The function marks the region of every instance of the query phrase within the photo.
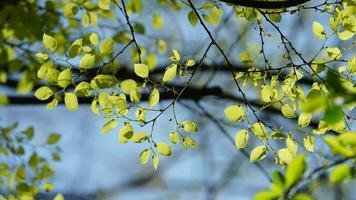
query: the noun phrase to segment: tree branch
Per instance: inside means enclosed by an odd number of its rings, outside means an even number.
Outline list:
[[[247,0],[221,0],[219,1],[235,5],[248,7],[264,9],[279,9],[292,7],[302,5],[312,0],[289,0],[275,1]]]

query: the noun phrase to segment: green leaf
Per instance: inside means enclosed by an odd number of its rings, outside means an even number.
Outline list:
[[[258,146],[253,149],[250,155],[250,162],[256,162],[261,160],[265,158],[267,154],[268,150],[268,148],[266,146],[262,145],[260,146]]]
[[[339,48],[337,47],[333,47],[335,48],[328,48],[327,47],[326,52],[328,56],[331,60],[337,60],[341,58],[342,56],[342,54]]]
[[[170,131],[169,137],[170,141],[174,144],[178,144],[179,142],[179,134],[177,132],[173,131],[171,133]]]
[[[47,60],[49,57],[50,56],[46,53],[38,53],[35,55],[39,58],[44,59],[42,60]]]
[[[51,145],[55,144],[60,140],[61,136],[61,135],[53,133],[54,134],[50,134],[47,139],[47,144]]]
[[[344,120],[344,114],[343,110],[341,106],[329,106],[326,111],[322,120],[329,124],[335,124],[339,122]]]
[[[99,41],[99,39],[98,35],[94,32],[89,35],[89,39],[90,43],[94,45],[94,46],[98,45]]]
[[[343,133],[338,136],[338,140],[339,140],[341,144],[345,145],[349,145],[355,147],[356,145],[356,133],[354,132],[345,132],[347,133]]]
[[[57,40],[53,37],[44,33],[42,38],[42,42],[45,48],[52,52],[56,50],[57,46]]]
[[[287,168],[285,178],[286,176],[286,188],[290,188],[302,178],[307,168],[305,160],[305,156],[304,154],[300,154],[291,162]]]
[[[158,156],[154,155],[153,155],[152,159],[153,161],[154,169],[157,170],[158,168],[159,160]]]
[[[159,103],[160,98],[160,94],[157,88],[153,88],[149,96],[148,101],[149,107],[151,107],[151,108],[155,106]]]
[[[306,113],[304,112],[300,114],[298,120],[298,125],[301,127],[307,127],[309,125],[312,118],[312,114],[310,113]]]
[[[296,156],[298,148],[298,143],[295,141],[294,140],[290,135],[286,140],[286,145],[288,149],[294,157],[295,156]]]
[[[76,111],[78,108],[78,101],[77,96],[73,93],[66,92],[65,94],[64,101],[66,108],[71,111]]]
[[[225,116],[232,122],[236,122],[243,118],[245,115],[244,109],[239,105],[234,105],[236,106],[231,106],[227,107],[224,111]]]
[[[253,135],[255,135],[262,140],[263,140],[268,137],[268,133],[266,128],[265,127],[263,123],[259,122],[258,122],[254,124],[253,124],[251,128],[253,133],[255,134]]]
[[[133,79],[127,79],[125,80],[120,83],[120,87],[125,94],[130,94],[131,89],[132,90],[136,90],[137,86],[136,80],[135,82]]]
[[[307,194],[303,193],[298,193],[300,194],[296,194],[293,198],[292,200],[314,200],[314,198]]]
[[[94,67],[96,61],[95,61],[96,59],[94,54],[92,54],[88,53],[90,54],[85,54],[81,59],[79,64],[80,68],[85,69],[90,69]]]
[[[314,35],[320,39],[326,39],[326,35],[325,30],[323,25],[318,22],[314,21],[316,22],[313,22],[313,31]]]
[[[76,95],[81,96],[90,96],[91,91],[90,88],[90,84],[84,81],[82,82],[81,82],[75,87],[75,91],[74,91]]]
[[[103,89],[107,88],[111,88],[115,86],[118,82],[118,79],[115,77],[111,75],[104,74],[100,74],[96,76],[95,76],[90,83],[91,87],[96,88]]]
[[[331,183],[335,184],[343,182],[343,181],[348,179],[352,179],[352,167],[346,164],[342,164],[337,166],[336,166],[334,170],[331,173],[329,178]]]
[[[54,93],[50,88],[46,86],[41,86],[43,87],[38,88],[35,93],[34,96],[40,100],[46,100],[50,98]]]
[[[194,11],[190,11],[188,15],[188,19],[192,26],[195,26],[198,22],[199,20],[195,12]]]
[[[78,6],[74,3],[67,3],[64,5],[63,12],[64,16],[69,17],[69,18],[73,17],[77,14],[78,10]]]
[[[244,129],[244,130],[239,131],[236,135],[235,138],[235,144],[238,150],[239,149],[246,147],[249,137],[248,131]]]
[[[117,127],[118,123],[118,121],[116,120],[112,120],[108,121],[101,129],[100,132],[103,134],[107,133],[113,130]]]
[[[150,150],[148,149],[143,150],[140,154],[140,161],[141,165],[146,165],[150,156]]]
[[[312,136],[305,136],[303,142],[304,140],[304,146],[308,151],[313,152],[314,152],[314,150],[315,138]]]
[[[172,150],[170,145],[166,143],[162,142],[161,143],[157,143],[156,146],[157,149],[160,155],[165,156],[171,156],[172,154]]]
[[[71,84],[72,80],[72,73],[70,69],[65,69],[65,70],[60,73],[59,72],[58,79],[58,85],[63,88],[65,88],[69,85]]]
[[[119,134],[119,142],[120,144],[124,144],[126,143],[132,138],[133,134],[133,130],[132,126],[128,123],[125,123],[123,127],[120,129]]]
[[[183,127],[185,132],[198,132],[199,130],[198,126],[193,122],[188,120],[184,121],[181,123]]]
[[[281,108],[281,111],[284,116],[288,118],[295,118],[295,109],[293,109],[290,105],[286,104],[283,104]]]
[[[98,7],[104,10],[110,10],[110,8],[111,0],[98,0]]]
[[[144,64],[135,64],[134,67],[134,71],[136,75],[142,78],[148,78],[149,72],[148,66]]]
[[[114,49],[114,40],[112,38],[108,38],[104,40],[100,45],[100,54],[104,56],[107,56],[113,53]]]
[[[53,200],[64,200],[64,196],[61,194],[57,194],[54,198]]]
[[[172,80],[176,77],[177,69],[177,64],[170,64],[172,65],[168,66],[164,74],[162,81],[164,82],[168,82]]]
[[[274,191],[266,190],[262,190],[264,191],[258,191],[260,192],[256,193],[253,199],[254,200],[277,200],[280,195],[280,194]]]
[[[131,139],[129,140],[132,142],[137,143],[141,143],[149,139],[148,138],[148,137],[146,133],[144,132],[137,132],[139,133],[134,133]]]
[[[217,26],[218,25],[220,21],[222,16],[223,16],[223,10],[217,7],[213,7],[208,15],[204,15],[204,19],[209,23],[215,26]]]

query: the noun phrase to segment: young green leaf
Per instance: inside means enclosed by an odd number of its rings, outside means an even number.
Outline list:
[[[170,141],[174,144],[178,144],[179,142],[179,136],[177,132],[173,131],[171,133],[170,131],[169,137]]]
[[[44,33],[42,38],[42,42],[45,48],[52,52],[56,50],[57,46],[57,40],[53,37]]]
[[[184,121],[181,123],[183,127],[185,132],[198,132],[199,130],[198,126],[193,122],[188,120]]]
[[[149,96],[148,101],[149,107],[151,107],[151,108],[155,106],[159,103],[160,98],[160,94],[157,88],[153,88]]]
[[[255,135],[262,140],[263,140],[268,137],[268,133],[266,128],[265,127],[263,123],[259,122],[258,122],[254,124],[253,124],[251,128],[253,133],[255,134],[253,135]]]
[[[157,143],[156,146],[157,149],[160,155],[165,156],[171,156],[172,154],[172,150],[170,145],[166,143],[162,142],[161,143]]]
[[[148,78],[149,72],[148,66],[144,64],[135,64],[134,66],[134,70],[136,75],[142,78]]]
[[[77,96],[73,93],[66,92],[65,95],[64,100],[66,108],[71,111],[76,111],[78,108],[78,101]]]
[[[88,53],[90,54],[85,54],[81,59],[79,65],[80,68],[85,69],[90,69],[94,67],[95,63],[95,56],[96,55]]]
[[[133,130],[132,126],[128,123],[125,123],[123,127],[120,129],[119,134],[119,142],[120,144],[124,144],[128,142],[133,136]]]
[[[113,120],[108,121],[101,129],[100,132],[103,134],[107,133],[113,130],[117,127],[118,123],[118,121],[113,119]]]
[[[314,136],[305,136],[303,142],[304,140],[304,146],[308,151],[313,152],[314,152],[314,147],[315,141],[314,143],[315,139]]]
[[[154,169],[157,170],[158,169],[159,159],[157,155],[153,155],[152,159],[153,161]]]
[[[170,64],[172,65],[168,66],[164,74],[162,81],[164,82],[168,82],[172,80],[176,77],[177,69],[177,64]]]
[[[60,140],[61,136],[61,135],[53,133],[54,134],[50,134],[47,139],[47,144],[51,145],[55,144]]]
[[[239,149],[246,147],[249,137],[248,131],[244,129],[244,130],[239,131],[236,135],[235,138],[235,144],[238,150]]]
[[[326,35],[325,30],[323,25],[318,22],[314,21],[316,22],[313,22],[313,31],[314,35],[320,39],[326,39]]]
[[[147,164],[148,160],[150,156],[150,150],[148,149],[143,150],[140,154],[140,161],[141,165],[143,165]]]
[[[299,181],[302,177],[307,168],[305,160],[305,156],[304,154],[300,154],[291,162],[287,168],[285,178],[286,176],[286,188],[289,188]]]
[[[239,105],[234,105],[236,106],[231,106],[227,107],[224,111],[225,116],[232,122],[236,122],[240,120],[241,118],[245,116],[245,113],[243,108]]]
[[[60,73],[59,72],[58,79],[58,85],[63,88],[65,88],[72,83],[72,73],[70,69],[65,69],[65,70]]]
[[[34,96],[40,100],[46,100],[50,98],[54,93],[50,88],[46,86],[41,86],[43,87],[38,88],[35,93]]]
[[[260,146],[258,146],[253,149],[250,155],[250,162],[256,162],[261,160],[265,158],[267,154],[268,150],[268,148],[266,146],[262,145]]]

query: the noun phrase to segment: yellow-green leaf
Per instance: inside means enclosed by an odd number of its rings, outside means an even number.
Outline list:
[[[77,97],[74,93],[70,93],[69,92],[65,93],[65,95],[64,100],[66,108],[71,111],[74,111],[78,109],[78,101]]]
[[[236,135],[235,138],[235,144],[238,150],[239,149],[246,147],[246,146],[248,142],[249,136],[248,131],[244,129],[244,130],[239,131]]]
[[[177,64],[170,64],[172,65],[168,66],[165,72],[162,80],[163,82],[167,82],[172,80],[176,77],[177,69]]]
[[[119,142],[120,144],[124,144],[126,143],[132,138],[133,134],[133,130],[132,126],[128,123],[125,123],[123,127],[120,129],[119,134]]]
[[[134,67],[134,71],[136,75],[142,78],[147,78],[149,74],[149,70],[147,65],[143,64],[135,64]]]
[[[101,129],[100,132],[103,134],[107,133],[113,130],[117,127],[118,123],[118,121],[116,120],[112,120],[108,121]]]
[[[72,73],[70,69],[65,69],[65,70],[60,73],[59,72],[58,79],[58,85],[63,88],[65,88],[69,85],[71,84],[72,80]]]
[[[268,133],[266,128],[265,127],[263,123],[259,122],[258,122],[254,124],[253,124],[251,128],[253,133],[262,140],[263,140],[268,137]]]
[[[153,88],[150,94],[148,99],[148,103],[151,108],[158,104],[160,99],[160,94],[157,88]]]
[[[89,35],[89,39],[90,43],[94,45],[95,46],[99,43],[99,39],[98,35],[94,32]]]
[[[42,38],[42,42],[45,48],[52,52],[56,50],[57,46],[57,40],[53,37],[44,33]]]
[[[54,93],[50,88],[46,86],[41,86],[43,87],[38,88],[35,93],[34,96],[40,100],[46,100],[50,98]]]
[[[178,144],[179,142],[179,136],[177,132],[173,131],[171,133],[170,131],[169,137],[170,141],[174,144]]]
[[[158,156],[154,155],[153,154],[153,158],[152,156],[154,168],[156,171],[158,168],[159,160]]]
[[[261,160],[266,157],[268,150],[268,148],[266,146],[262,145],[260,146],[258,146],[253,149],[250,155],[250,162],[256,162]]]
[[[286,188],[289,188],[299,181],[302,177],[307,167],[306,164],[305,160],[305,156],[304,154],[300,154],[289,164],[287,168],[285,178],[286,176]]]
[[[172,154],[172,150],[170,145],[166,143],[162,142],[161,143],[157,143],[156,146],[157,149],[160,155],[165,156],[171,156]]]
[[[96,55],[92,54],[88,53],[90,54],[85,54],[81,59],[79,64],[80,68],[85,69],[90,69],[94,67],[95,63],[95,56]]]
[[[47,139],[47,144],[51,145],[55,144],[60,140],[61,136],[61,135],[53,133],[54,134],[50,134]]]
[[[150,150],[148,149],[143,150],[140,154],[140,161],[141,165],[143,165],[147,164],[148,160],[150,156]]]
[[[104,40],[100,45],[100,54],[106,56],[112,54],[112,53],[114,50],[114,40],[112,38],[108,38]]]
[[[131,142],[137,143],[141,143],[149,139],[148,138],[148,137],[146,133],[144,132],[137,132],[139,133],[134,133],[132,137],[130,139]]]
[[[287,104],[283,104],[281,108],[281,111],[284,116],[288,118],[295,118],[295,111],[291,106]]]
[[[111,0],[98,0],[98,7],[104,10],[110,10],[110,8]]]
[[[199,130],[198,126],[193,122],[188,120],[184,121],[181,123],[183,127],[185,132],[198,132]]]
[[[298,120],[298,125],[301,127],[307,127],[309,124],[312,118],[312,115],[313,114],[304,112],[300,114]]]
[[[340,183],[345,180],[353,178],[352,177],[352,167],[346,164],[342,164],[335,167],[331,173],[329,178],[331,183],[338,184],[336,183]]]
[[[313,31],[314,35],[320,39],[326,39],[326,35],[325,30],[323,25],[318,22],[314,21],[316,22],[313,22]]]
[[[288,149],[294,157],[295,156],[296,156],[298,148],[298,143],[296,141],[295,142],[293,138],[289,136],[286,140],[286,145]]]
[[[225,115],[230,121],[235,122],[239,121],[241,118],[245,116],[245,113],[243,108],[241,107],[243,106],[237,105],[233,105],[235,106],[230,106],[225,109],[224,112]]]

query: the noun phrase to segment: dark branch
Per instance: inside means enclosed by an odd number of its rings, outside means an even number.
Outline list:
[[[270,1],[250,0],[221,0],[219,1],[229,3],[231,4],[241,6],[256,8],[265,9],[279,9],[292,7],[302,5],[312,0],[290,0],[274,1]]]

